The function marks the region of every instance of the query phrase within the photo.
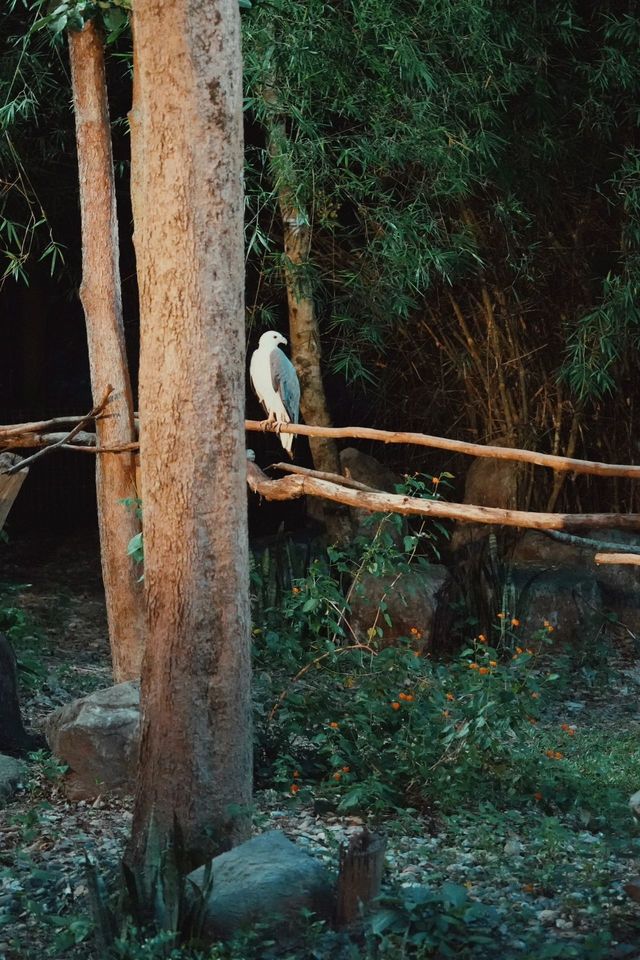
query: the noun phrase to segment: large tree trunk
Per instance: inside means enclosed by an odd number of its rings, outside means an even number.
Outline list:
[[[129,443],[135,439],[132,396],[125,348],[119,270],[119,248],[110,129],[102,37],[94,22],[90,20],[81,32],[69,32],[69,45],[76,124],[83,248],[83,278],[80,293],[86,319],[93,398],[95,402],[103,397],[108,383],[114,388],[104,415],[96,421],[99,446]],[[115,682],[138,677],[144,648],[144,622],[143,595],[137,572],[127,553],[128,542],[140,530],[134,509],[127,509],[121,501],[136,496],[133,454],[104,454],[97,458],[96,478],[102,565]]]
[[[148,633],[142,680],[142,739],[133,831],[127,859],[149,890],[161,851],[174,842],[182,844],[183,862],[192,867],[247,836],[251,781],[250,672],[246,471],[244,426],[245,378],[243,210],[242,78],[238,0],[214,0],[202,5],[188,0],[149,0],[134,7],[134,100],[131,114],[133,207],[141,318],[140,427]]]

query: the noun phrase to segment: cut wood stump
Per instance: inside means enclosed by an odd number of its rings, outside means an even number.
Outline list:
[[[4,474],[4,471],[19,464],[23,458],[11,453],[2,453],[0,456],[0,529],[1,531],[11,508],[28,473],[28,467],[10,475]]]
[[[340,852],[335,924],[342,927],[351,925],[358,921],[367,907],[380,894],[386,844],[384,838],[365,829],[352,837],[347,848],[343,846]]]

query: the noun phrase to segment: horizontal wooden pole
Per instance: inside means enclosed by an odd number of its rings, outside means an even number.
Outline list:
[[[626,565],[635,565],[640,566],[640,555],[629,553],[597,553],[594,559],[597,564]]]
[[[433,519],[449,519],[466,522],[536,529],[560,529],[573,530],[608,527],[631,530],[640,530],[640,514],[559,514],[522,511],[428,500],[383,492],[370,492],[351,489],[340,484],[306,475],[292,475],[276,480],[269,479],[255,463],[247,460],[247,481],[251,489],[268,500],[285,500],[296,499],[306,495],[319,497],[373,512],[388,512],[410,515],[422,516]]]
[[[475,457],[527,463],[556,471],[587,475],[640,479],[640,465],[606,463],[559,456],[523,449],[481,444],[410,432],[389,431],[363,427],[350,427],[332,428],[307,425],[282,423],[277,425],[280,432],[299,435],[340,439],[366,439],[385,443],[414,445],[443,450]],[[69,416],[30,423],[0,426],[0,449],[50,445],[47,435],[55,426],[86,422],[86,417]],[[265,430],[265,423],[261,421],[245,420],[246,431],[260,432]],[[94,452],[117,452],[105,449]],[[274,429],[274,424],[269,424],[266,429]],[[127,444],[126,450],[136,449]],[[33,434],[33,442],[28,436]]]
[[[406,444],[446,450],[475,457],[530,463],[557,471],[591,475],[640,479],[640,465],[609,464],[541,453],[523,449],[486,445],[421,434],[381,430],[372,428],[356,427],[331,428],[287,423],[277,423],[278,432],[300,435],[341,439],[365,439],[395,444]],[[244,425],[247,431],[262,431],[273,428],[272,424],[265,428],[264,421],[246,420]]]

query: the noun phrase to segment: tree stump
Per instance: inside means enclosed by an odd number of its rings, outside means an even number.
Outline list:
[[[347,847],[342,847],[340,853],[336,911],[336,925],[340,927],[350,925],[359,919],[367,905],[379,895],[381,887],[385,848],[385,839],[365,829],[352,837]]]
[[[7,638],[0,632],[0,752],[14,756],[20,756],[30,751],[38,749],[46,745],[44,738],[39,735],[29,734],[25,729],[22,721],[19,700],[18,689],[17,666],[14,652]]]
[[[12,467],[23,459],[14,454],[8,453],[2,453],[0,456],[0,530],[2,530],[9,512],[28,473],[28,467],[9,476],[3,475],[2,471]]]

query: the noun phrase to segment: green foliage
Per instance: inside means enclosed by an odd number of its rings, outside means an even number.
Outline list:
[[[350,549],[329,548],[326,558],[313,560],[306,577],[295,581],[280,609],[267,611],[264,625],[254,628],[258,718],[260,776],[275,778],[281,788],[294,794],[322,796],[342,810],[365,809],[374,814],[411,805],[421,807],[436,802],[448,808],[465,798],[519,790],[523,775],[513,768],[521,743],[531,738],[542,692],[558,675],[540,669],[537,661],[548,632],[543,624],[528,648],[518,646],[517,621],[501,611],[491,638],[479,634],[452,663],[435,663],[412,648],[421,638],[419,623],[393,646],[385,646],[383,627],[392,623],[385,600],[381,601],[365,639],[355,636],[350,622],[351,604],[367,588],[364,574],[399,577],[413,569],[429,569],[425,556],[416,553],[427,537],[423,529],[398,541],[400,517],[377,520],[376,534],[356,541]]]
[[[12,644],[16,654],[21,682],[26,688],[33,688],[41,684],[47,673],[41,657],[43,640],[41,632],[31,616],[17,600],[17,594],[26,589],[25,585],[0,583],[0,632],[4,633]]]
[[[633,105],[640,89],[640,62],[637,20],[632,4],[605,3],[589,8],[575,0],[543,5],[476,0],[411,3],[386,0],[356,0],[336,6],[324,1],[277,0],[256,6],[244,19],[247,108],[264,129],[266,145],[249,146],[249,248],[264,281],[281,277],[283,262],[277,225],[277,194],[284,195],[313,230],[312,260],[304,268],[332,346],[331,365],[349,379],[375,380],[380,351],[424,304],[440,314],[440,296],[470,285],[479,300],[483,283],[514,291],[513,309],[541,314],[545,308],[531,296],[552,290],[561,300],[570,347],[565,374],[578,396],[597,394],[612,385],[615,358],[623,356],[624,331],[634,330],[635,253],[629,243],[635,217],[635,133],[639,118]],[[601,306],[587,311],[575,299],[594,303],[598,299],[596,276],[606,285]],[[255,316],[277,291],[263,282]],[[551,326],[541,336],[559,342]],[[603,231],[610,251],[602,256]]]
[[[408,886],[394,894],[381,897],[378,908],[371,921],[371,933],[378,948],[375,952],[376,957],[385,958],[413,956],[427,958],[436,955],[443,957],[476,957],[488,955],[488,947],[495,947],[499,918],[496,910],[471,899],[465,887],[449,882],[436,889],[423,885]]]

